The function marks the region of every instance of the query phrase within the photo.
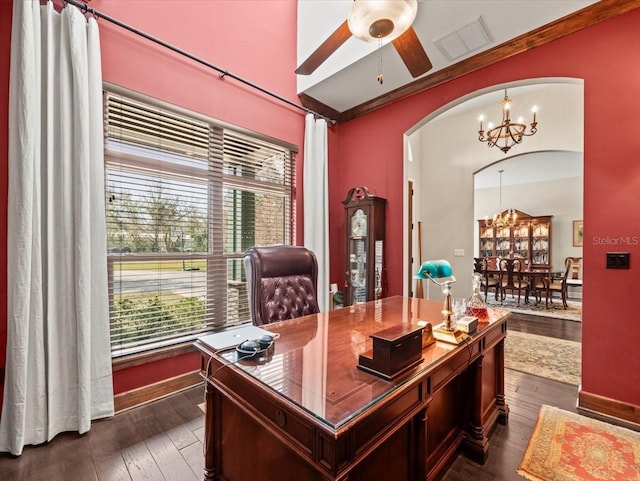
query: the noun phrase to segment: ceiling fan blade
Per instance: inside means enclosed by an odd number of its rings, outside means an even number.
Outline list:
[[[346,20],[296,69],[295,74],[308,75],[312,73],[336,50],[347,40],[352,36],[348,26],[348,22]]]
[[[414,78],[423,74],[432,68],[432,64],[427,55],[413,27],[409,27],[409,29],[399,37],[392,41],[393,45],[399,54],[411,74]]]

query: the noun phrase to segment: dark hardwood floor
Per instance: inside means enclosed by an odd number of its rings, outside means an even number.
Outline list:
[[[197,387],[119,414],[112,418],[95,422],[89,432],[82,436],[71,433],[62,434],[46,445],[34,447],[27,446],[20,458],[0,453],[0,480],[7,481],[186,481],[201,480],[204,466],[203,451],[204,417],[198,406],[203,400],[203,387]],[[507,369],[505,375],[507,403],[511,409],[507,426],[498,425],[492,436],[488,460],[485,465],[479,465],[461,455],[457,457],[444,477],[445,481],[523,481],[516,472],[542,404],[549,404],[572,412],[576,412],[577,387],[559,382]],[[513,313],[508,323],[509,329],[579,341],[581,337],[581,322]],[[249,466],[252,473],[246,480],[255,479],[260,466]],[[382,481],[397,481],[391,473],[388,478],[380,477]]]
[[[196,387],[149,404],[120,413],[111,418],[94,422],[90,431],[83,435],[68,433],[59,435],[46,445],[25,448],[21,457],[13,457],[5,453],[0,454],[0,480],[7,481],[139,481],[194,481],[203,479],[204,465],[203,449],[204,431],[204,415],[198,404],[203,402],[203,387]]]
[[[580,342],[582,338],[582,322],[561,319],[513,312],[508,321],[508,329],[533,334]]]

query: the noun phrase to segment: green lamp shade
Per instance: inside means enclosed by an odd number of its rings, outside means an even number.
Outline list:
[[[425,261],[421,266],[418,272],[414,277],[421,279],[434,279],[448,277],[452,277],[452,270],[451,266],[449,262],[445,260],[432,260],[430,261]]]

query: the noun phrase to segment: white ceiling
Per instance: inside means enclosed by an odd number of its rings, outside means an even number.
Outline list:
[[[516,37],[590,5],[597,0],[419,0],[417,16],[413,26],[433,65],[426,76],[480,52],[494,47]],[[414,81],[392,45],[384,45],[379,53],[376,45],[351,37],[322,64],[311,76],[298,75],[298,94],[303,93],[340,112],[347,110]],[[298,66],[346,19],[352,0],[298,0]],[[450,61],[434,42],[450,34],[460,27],[479,18],[485,27],[491,40],[486,46]],[[377,82],[379,54],[382,58],[383,85]]]
[[[502,182],[504,186],[545,182],[556,180],[583,177],[583,151],[547,150],[518,154],[519,148],[515,147],[507,159],[499,150],[494,152],[496,161],[488,165],[474,175],[475,189],[498,188],[500,181],[499,171],[503,169]],[[563,128],[557,124],[558,119],[564,122],[571,117],[566,114],[566,109],[577,112],[570,93],[577,95],[582,103],[583,88],[581,83],[563,83],[564,79],[556,79],[548,83],[542,81],[546,79],[538,79],[540,83],[510,86],[507,93],[513,102],[512,115],[516,118],[522,114],[525,123],[530,122],[531,118],[530,108],[535,104],[538,109],[539,133],[535,135],[550,135],[551,131]],[[465,126],[470,117],[478,123],[478,111],[485,116],[485,122],[493,121],[497,123],[500,119],[500,103],[504,95],[504,90],[493,88],[485,93],[465,100],[432,119],[437,122],[452,116],[457,116],[455,121]]]
[[[502,178],[502,186],[545,182],[555,180],[579,177],[583,177],[583,152],[556,151],[530,153],[512,157],[504,161],[493,164],[474,175],[474,189],[497,188],[500,183],[500,176],[499,171],[503,169]]]

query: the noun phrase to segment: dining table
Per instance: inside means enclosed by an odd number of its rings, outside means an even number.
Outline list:
[[[543,292],[546,296],[545,302],[548,304],[549,294],[548,290],[553,277],[561,274],[556,272],[549,266],[536,265],[530,266],[523,270],[515,270],[513,262],[507,262],[504,270],[495,268],[487,269],[481,273],[488,276],[492,276],[500,280],[501,289],[517,288],[516,282],[519,278],[528,280],[528,286],[525,290],[524,302],[528,305],[530,296],[532,293],[536,304],[541,301]],[[506,282],[503,284],[504,276],[506,276]]]

